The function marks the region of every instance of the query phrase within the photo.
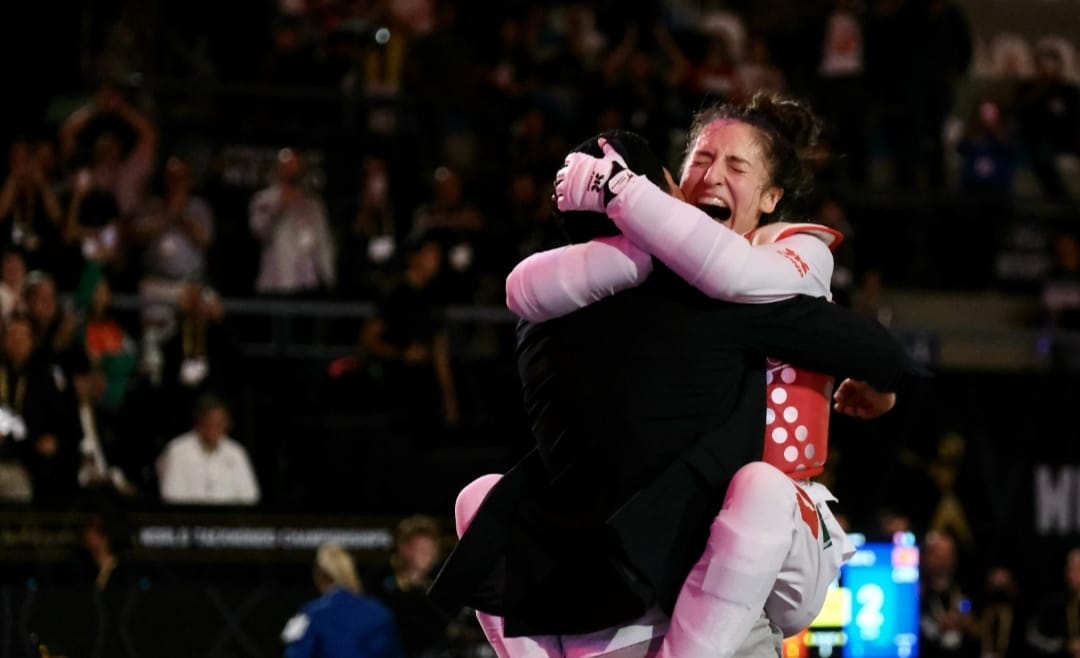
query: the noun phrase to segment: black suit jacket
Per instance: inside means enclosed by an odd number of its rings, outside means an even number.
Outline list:
[[[645,284],[559,319],[540,324],[520,323],[518,333],[518,360],[526,410],[538,446],[495,485],[429,593],[449,611],[465,605],[506,617],[507,635],[585,633],[629,621],[656,604],[670,612],[682,582],[699,554],[732,475],[742,465],[761,458],[765,410],[765,354],[811,369],[868,380],[882,390],[893,390],[911,365],[902,347],[878,323],[820,299],[801,297],[769,304],[732,304],[709,299],[660,267]]]

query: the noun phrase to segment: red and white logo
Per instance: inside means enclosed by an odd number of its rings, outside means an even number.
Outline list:
[[[805,276],[808,272],[810,268],[808,264],[803,260],[799,254],[789,247],[778,251],[778,252],[790,261],[795,266],[801,277]]]

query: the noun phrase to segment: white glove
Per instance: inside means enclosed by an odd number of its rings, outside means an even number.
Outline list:
[[[556,174],[554,197],[559,211],[584,211],[603,212],[610,201],[635,174],[629,170],[620,154],[605,139],[601,138],[597,141],[605,155],[602,159],[583,153],[570,153],[564,161],[564,166]]]

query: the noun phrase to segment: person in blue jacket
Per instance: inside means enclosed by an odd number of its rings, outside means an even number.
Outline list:
[[[313,578],[320,597],[303,605],[297,614],[288,620],[282,632],[282,640],[286,643],[285,658],[406,658],[391,611],[374,599],[362,594],[353,559],[340,545],[324,544],[317,549]]]

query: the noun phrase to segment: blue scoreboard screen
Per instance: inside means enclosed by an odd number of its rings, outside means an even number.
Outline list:
[[[865,542],[858,534],[851,537],[858,551],[842,569],[837,581],[832,584],[821,612],[808,629],[786,640],[784,644],[784,658],[914,658],[918,655],[919,611],[919,550],[911,533],[898,533],[892,542]]]

